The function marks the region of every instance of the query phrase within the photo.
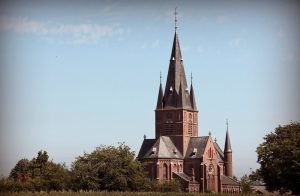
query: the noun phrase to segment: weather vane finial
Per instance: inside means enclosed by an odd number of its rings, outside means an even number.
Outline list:
[[[162,80],[162,76],[160,71],[160,84]]]
[[[227,131],[228,129],[228,119],[226,119]]]
[[[175,33],[177,30],[178,26],[177,25],[177,20],[178,22],[177,17],[178,12],[177,11],[177,7],[175,7],[175,13],[174,11],[175,21]]]

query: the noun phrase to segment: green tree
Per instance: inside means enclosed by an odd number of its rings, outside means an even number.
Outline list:
[[[284,192],[290,190],[295,194],[300,194],[300,128],[300,123],[295,122],[288,125],[280,126],[276,128],[274,133],[267,134],[264,138],[265,141],[257,147],[258,159],[258,163],[262,166],[259,170],[259,174],[263,179],[266,184],[266,188],[270,191],[274,191],[278,190]]]
[[[256,182],[254,181],[258,182],[262,182],[263,180],[260,174],[260,170],[259,169],[255,169],[257,170],[252,171],[250,175],[249,174],[249,178],[252,182]]]
[[[46,168],[42,177],[43,179],[44,185],[46,188],[46,190],[54,190],[56,191],[69,189],[70,185],[70,173],[67,168],[65,164],[63,164],[55,163],[51,161],[52,162],[47,162],[46,167]]]
[[[32,159],[31,164],[31,166],[33,178],[37,176],[42,176],[46,169],[46,165],[48,161],[49,157],[47,152],[41,150],[40,152],[39,150],[37,157]]]
[[[21,159],[11,171],[9,177],[5,179],[5,178],[0,181],[0,186],[1,190],[14,191],[39,191],[43,190],[48,191],[54,190],[57,191],[62,190],[69,189],[70,185],[70,172],[64,164],[58,164],[48,160],[49,157],[46,151],[39,151],[36,157],[30,161],[26,159]]]
[[[246,173],[245,175],[241,177],[240,183],[242,192],[243,193],[245,194],[250,193],[252,192],[251,187],[251,181],[248,175]]]
[[[145,177],[144,170],[141,163],[134,159],[134,152],[130,151],[130,148],[123,143],[121,143],[118,147],[110,146],[102,146],[98,147],[90,154],[86,153],[82,156],[77,157],[75,161],[73,162],[71,171],[72,175],[73,189],[78,190],[97,190],[120,191],[138,191],[144,188],[146,182]]]
[[[30,180],[32,176],[31,177],[30,165],[30,161],[27,159],[20,159],[15,166],[11,171],[9,177],[10,178],[14,179],[15,181],[19,181],[24,182]]]
[[[39,151],[37,157],[33,159],[32,158],[31,165],[33,176],[33,182],[35,189],[36,190],[40,191],[41,190],[51,191],[52,190],[58,191],[60,190],[69,189],[70,183],[70,174],[65,164],[54,163],[53,161],[49,161],[49,157],[47,152],[45,151]]]

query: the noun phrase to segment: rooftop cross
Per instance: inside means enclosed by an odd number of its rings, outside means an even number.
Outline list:
[[[227,131],[228,129],[228,119],[226,119]]]
[[[160,84],[162,81],[162,76],[160,71]]]
[[[175,33],[177,30],[178,26],[177,25],[177,20],[178,22],[177,17],[178,12],[177,11],[177,7],[175,7],[175,13],[174,11],[175,21]]]

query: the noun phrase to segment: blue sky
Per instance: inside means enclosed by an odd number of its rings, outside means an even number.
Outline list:
[[[56,162],[66,162],[68,166],[78,156],[91,151],[101,144],[116,145],[120,142],[126,142],[137,154],[145,133],[149,139],[154,137],[154,114],[159,84],[159,73],[162,72],[163,86],[165,84],[174,31],[173,11],[178,6],[179,17],[178,31],[188,82],[190,83],[189,73],[193,72],[193,82],[199,114],[199,135],[208,135],[209,130],[216,137],[220,146],[224,146],[226,126],[226,118],[228,118],[234,161],[234,174],[240,177],[252,168],[257,168],[255,148],[263,141],[262,137],[279,125],[300,120],[299,101],[299,73],[300,55],[299,22],[300,4],[294,1],[228,1],[144,1],[16,1],[0,3],[0,57],[1,95],[0,174],[6,175],[19,159],[24,158],[32,159],[40,149],[47,150],[50,157]]]

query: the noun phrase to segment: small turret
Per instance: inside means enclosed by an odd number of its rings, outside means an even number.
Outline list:
[[[228,125],[228,120],[226,120],[227,127],[225,143],[224,150],[224,158],[225,164],[224,162],[225,170],[225,175],[231,177],[233,177],[232,160],[232,150],[229,136]]]
[[[163,91],[161,81],[160,82],[159,91],[158,96],[156,110],[161,109],[163,109]],[[161,76],[160,77],[161,79]]]
[[[196,111],[197,110],[195,98],[193,87],[192,82],[192,80],[193,78],[191,73],[191,80],[190,95],[190,101],[192,109]]]

